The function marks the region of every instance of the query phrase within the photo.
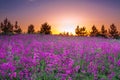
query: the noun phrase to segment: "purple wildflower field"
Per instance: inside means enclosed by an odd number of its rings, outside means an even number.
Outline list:
[[[42,35],[35,35],[29,34],[31,35],[24,35],[4,36],[0,36],[0,80],[120,80],[120,41],[118,40],[113,39],[109,39],[90,37],[68,37],[62,36]]]

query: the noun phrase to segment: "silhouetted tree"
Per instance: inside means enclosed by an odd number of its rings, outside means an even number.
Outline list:
[[[35,30],[34,29],[34,24],[33,26],[32,24],[28,26],[28,34],[33,34]]]
[[[42,34],[51,34],[52,32],[51,31],[51,27],[48,23],[44,22],[46,23],[42,24],[40,32]]]
[[[80,35],[80,30],[78,25],[76,29],[75,28],[75,32],[79,37]]]
[[[63,36],[63,32],[60,32],[59,35],[62,36]]]
[[[109,32],[110,36],[110,37],[115,38],[117,39],[119,36],[119,34],[115,25],[113,24],[111,25],[110,26]]]
[[[2,33],[2,27],[4,26],[2,22],[1,21],[0,28],[0,33]]]
[[[85,27],[81,27],[83,28],[80,28],[80,34],[79,32],[80,36],[86,36],[87,32]]]
[[[21,26],[18,26],[18,22],[16,20],[15,24],[15,28],[14,31],[16,34],[20,34],[22,31],[23,30],[19,27]]]
[[[87,34],[86,28],[85,27],[79,28],[79,26],[77,26],[76,30],[75,28],[75,33],[79,36],[86,36]]]
[[[64,32],[66,31],[63,32],[58,34],[61,36],[73,36],[73,34],[68,32]]]
[[[66,32],[66,36],[69,36],[69,32]]]
[[[99,36],[99,33],[96,27],[94,26],[96,25],[93,25],[92,30],[90,33],[90,36],[95,37],[95,36]]]
[[[107,31],[104,26],[103,24],[101,28],[100,36],[105,37],[107,37]]]
[[[13,34],[13,26],[10,22],[10,20],[9,22],[7,18],[3,21],[5,22],[1,22],[0,28],[1,28],[3,34]]]
[[[69,36],[73,36],[72,31],[69,35]]]

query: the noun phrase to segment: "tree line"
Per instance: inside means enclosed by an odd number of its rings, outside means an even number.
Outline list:
[[[120,37],[120,35],[118,31],[116,26],[113,24],[112,24],[108,30],[104,28],[106,27],[103,25],[102,24],[101,29],[99,32],[95,25],[92,26],[91,31],[88,35],[88,33],[86,29],[86,27],[81,27],[77,26],[75,30],[76,35],[79,36],[84,36],[99,37],[103,37],[108,38],[108,37],[112,38],[116,38],[116,39]],[[2,23],[1,21],[0,28],[0,33],[4,35],[19,34],[23,33],[22,32],[22,30],[20,26],[19,26],[17,21],[16,20],[15,24],[11,24],[11,22],[6,18]],[[52,34],[51,27],[46,21],[45,23],[41,24],[40,31],[36,32],[38,33],[43,34]],[[35,32],[34,25],[32,24],[31,23],[28,27],[27,33],[30,34],[34,34]],[[65,32],[62,34],[61,32],[60,35],[71,36],[73,36],[72,32],[70,35],[69,32]]]
[[[22,30],[20,26],[19,26],[17,21],[16,20],[15,24],[13,24],[6,18],[2,23],[1,21],[0,28],[0,33],[4,35],[8,35],[17,34],[21,34],[22,32]],[[51,26],[46,22],[42,24],[40,28],[40,32],[39,30],[38,33],[43,34],[52,34],[51,30]],[[28,27],[27,33],[30,34],[34,34],[35,32],[34,25],[32,24],[31,23]]]
[[[117,27],[113,24],[109,26],[111,27],[107,30],[107,28],[106,30],[104,24],[103,26],[102,24],[101,29],[99,32],[95,25],[92,26],[91,31],[89,35],[89,36],[94,37],[100,37],[109,38],[113,38],[118,39],[120,36],[119,31],[118,33]],[[76,32],[77,36],[88,36],[88,34],[85,27],[81,27],[81,29],[78,25],[76,29],[75,30],[75,34]]]

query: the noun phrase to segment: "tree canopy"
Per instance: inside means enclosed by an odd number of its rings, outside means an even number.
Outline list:
[[[33,26],[32,24],[28,26],[28,34],[33,34],[35,32],[34,28],[34,24]]]
[[[22,33],[22,29],[21,29],[19,25],[18,27],[18,22],[16,20],[15,25],[15,29],[14,30],[15,34],[21,34]]]
[[[118,38],[119,36],[119,34],[115,25],[113,24],[111,25],[110,26],[109,31],[110,37],[114,38]]]
[[[43,34],[51,34],[52,32],[51,31],[51,27],[46,21],[45,23],[41,25],[40,33]]]
[[[13,26],[10,21],[9,22],[7,18],[2,22],[1,23],[0,27],[2,32],[2,33],[7,35],[8,34],[12,34],[13,32]]]
[[[99,35],[98,29],[97,29],[95,25],[92,26],[92,31],[90,32],[90,36],[95,37]]]
[[[86,36],[87,34],[86,28],[84,27],[79,28],[79,26],[77,26],[76,30],[75,28],[75,33],[79,36]]]

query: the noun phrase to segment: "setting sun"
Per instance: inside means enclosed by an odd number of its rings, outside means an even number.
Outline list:
[[[74,34],[75,34],[75,29],[78,23],[78,20],[73,18],[64,18],[66,19],[61,19],[60,25],[58,26],[62,27],[60,29],[61,32],[68,32]]]
[[[64,28],[60,31],[68,32],[74,34],[75,34],[75,29],[74,31],[75,25],[73,24],[69,25],[71,24],[66,24],[62,26]]]

